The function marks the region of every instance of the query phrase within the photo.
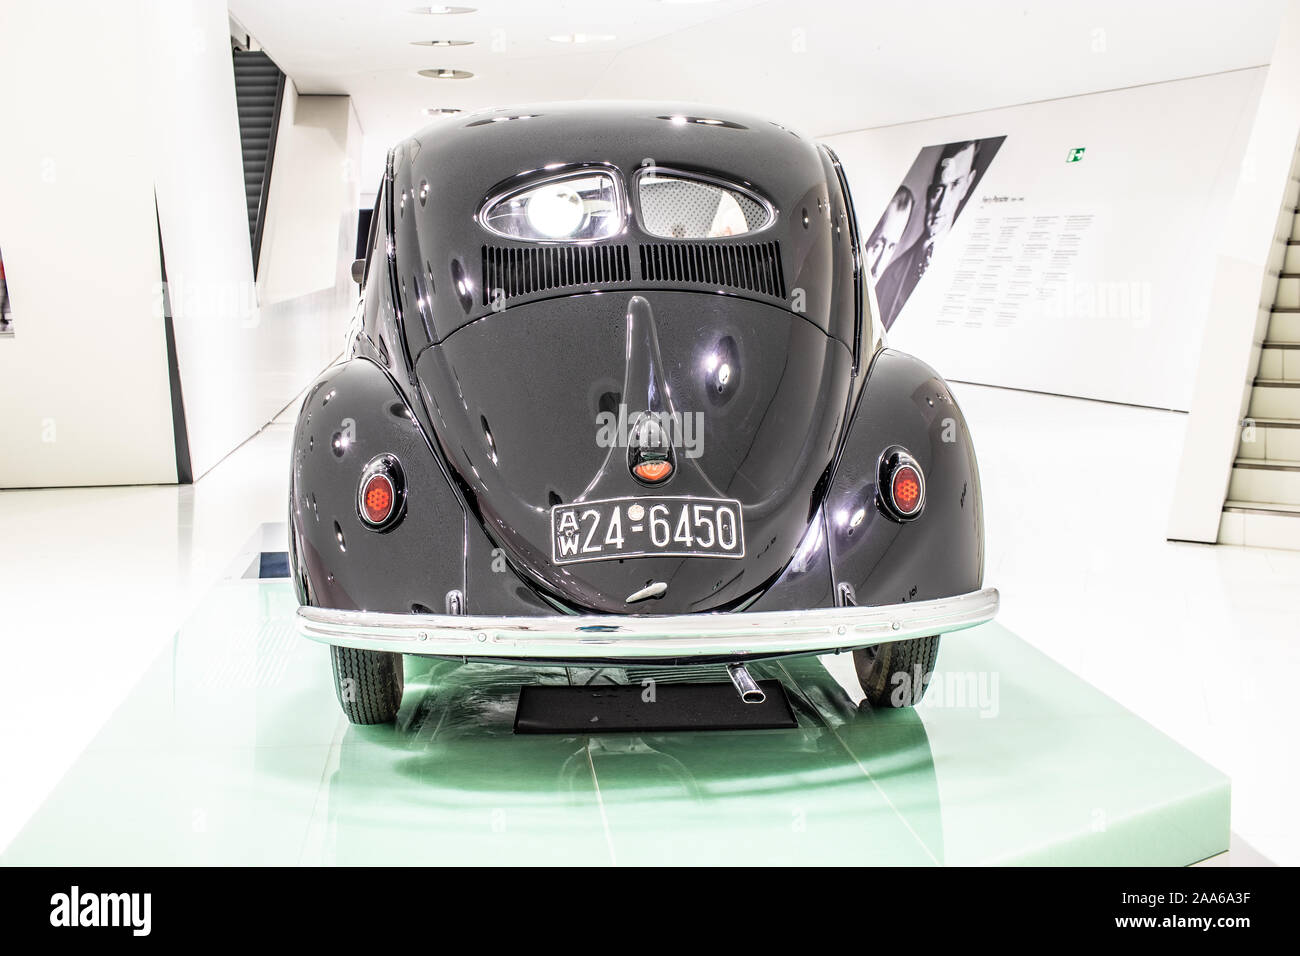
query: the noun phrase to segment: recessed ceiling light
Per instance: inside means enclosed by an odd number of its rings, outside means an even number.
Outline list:
[[[412,10],[412,13],[428,15],[450,15],[471,13],[476,12],[475,8],[462,6],[432,5],[431,6],[419,7]]]
[[[581,44],[612,41],[616,38],[614,35],[600,34],[576,33],[556,35],[548,37],[553,42],[571,44]]]
[[[461,113],[463,111],[458,108],[433,107],[423,109],[424,114],[433,117],[447,116]]]
[[[411,41],[412,45],[434,47],[457,47],[462,46],[471,45],[476,41],[468,40],[421,40],[419,41]]]
[[[470,71],[455,69],[440,68],[438,69],[426,69],[418,71],[419,75],[429,78],[440,79],[466,79],[471,78],[475,75]]]

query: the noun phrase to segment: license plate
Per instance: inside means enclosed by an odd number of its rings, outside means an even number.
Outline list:
[[[744,546],[741,504],[737,500],[691,497],[655,497],[651,498],[619,498],[552,506],[551,510],[553,563],[565,564],[646,556],[700,556],[744,558]]]

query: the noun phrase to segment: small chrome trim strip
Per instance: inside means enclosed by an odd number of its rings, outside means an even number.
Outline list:
[[[495,617],[386,613],[304,606],[297,611],[296,627],[303,636],[322,643],[354,648],[424,655],[498,659],[626,659],[680,657],[748,657],[836,651],[962,630],[984,623],[995,617],[1000,602],[997,589],[987,588],[954,597],[883,606],[838,607],[793,611],[718,613],[649,616],[593,615],[522,617]]]
[[[635,603],[643,600],[660,597],[669,590],[666,582],[656,581],[632,593],[626,598],[624,603],[629,604]]]

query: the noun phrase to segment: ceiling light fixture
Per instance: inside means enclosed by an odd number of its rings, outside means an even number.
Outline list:
[[[462,112],[461,108],[430,107],[423,110],[424,114],[431,117],[438,117],[458,114]]]
[[[433,5],[424,7],[418,7],[412,10],[411,13],[426,15],[453,15],[471,13],[476,12],[475,8],[462,6]]]
[[[472,45],[475,41],[469,40],[420,40],[418,41],[411,41],[411,45],[434,47],[438,48],[453,47]]]
[[[420,75],[427,78],[440,79],[468,79],[474,76],[472,72],[464,70],[443,68],[427,69],[417,71]]]

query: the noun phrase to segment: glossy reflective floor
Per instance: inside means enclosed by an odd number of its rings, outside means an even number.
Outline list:
[[[230,578],[214,588],[1,857],[3,864],[585,863],[598,864],[787,863],[850,864],[1101,863],[1189,864],[1223,851],[1229,843],[1229,786],[1223,775],[995,623],[945,640],[931,694],[917,711],[860,712],[848,691],[848,658],[800,658],[754,668],[784,683],[799,718],[797,730],[588,736],[515,736],[511,728],[520,682],[675,679],[664,671],[543,671],[408,659],[406,693],[397,727],[350,728],[335,705],[327,651],[296,636],[291,625],[295,601],[288,582]]]

